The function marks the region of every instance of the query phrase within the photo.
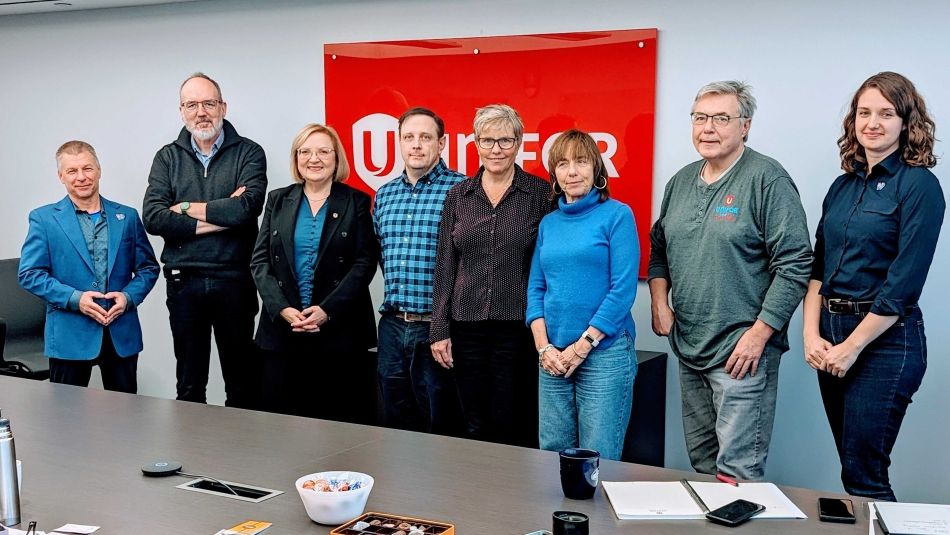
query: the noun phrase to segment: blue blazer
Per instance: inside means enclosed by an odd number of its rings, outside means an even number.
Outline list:
[[[104,327],[81,312],[67,309],[68,302],[74,291],[92,291],[95,279],[94,266],[72,202],[68,196],[57,203],[40,207],[30,212],[28,233],[22,249],[18,277],[20,286],[46,301],[45,356],[71,360],[92,360],[100,354]],[[108,236],[108,273],[106,289],[96,289],[103,293],[118,291],[126,293],[132,298],[127,310],[110,324],[109,331],[118,356],[132,356],[143,349],[142,334],[137,309],[157,281],[160,268],[146,235],[142,221],[135,209],[101,198],[101,202],[107,214]]]

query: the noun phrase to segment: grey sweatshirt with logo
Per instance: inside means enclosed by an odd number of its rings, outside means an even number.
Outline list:
[[[785,169],[775,160],[746,147],[737,164],[724,176],[708,186],[700,177],[704,160],[689,164],[673,176],[666,186],[659,216],[651,231],[649,278],[665,278],[670,282],[672,307],[676,318],[669,338],[673,353],[686,365],[698,370],[710,369],[725,362],[746,330],[758,319],[777,330],[768,343],[783,352],[788,350],[787,323],[805,294],[810,273],[812,251],[806,218],[796,186]]]

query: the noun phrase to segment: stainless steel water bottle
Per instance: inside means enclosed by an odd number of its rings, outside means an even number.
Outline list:
[[[9,420],[0,416],[0,525],[13,526],[20,524],[20,506],[18,480],[16,466],[16,457],[14,440]]]

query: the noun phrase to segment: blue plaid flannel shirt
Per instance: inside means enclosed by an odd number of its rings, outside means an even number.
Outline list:
[[[432,312],[432,293],[439,225],[446,194],[456,184],[466,179],[464,175],[449,169],[441,159],[438,164],[412,187],[405,173],[381,187],[376,193],[373,214],[374,227],[381,246],[381,262],[384,278],[384,300],[379,312],[400,311],[423,314]]]

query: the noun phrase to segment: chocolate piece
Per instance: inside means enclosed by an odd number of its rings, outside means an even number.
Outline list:
[[[395,532],[394,531],[393,535],[407,535],[407,533],[405,531],[399,530]]]
[[[377,526],[381,525],[382,523],[382,521],[378,519],[375,519],[370,522],[370,525]]]
[[[412,526],[405,522],[401,522],[397,527],[399,530],[406,531],[410,530]]]

